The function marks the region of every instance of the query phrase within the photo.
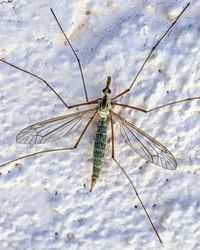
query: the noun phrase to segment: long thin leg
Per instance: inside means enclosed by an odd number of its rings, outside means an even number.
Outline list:
[[[17,66],[2,59],[0,59],[0,61],[10,66],[19,70],[32,76],[40,80],[48,86],[52,91],[60,100],[65,106],[65,107],[69,108],[69,107],[61,97],[53,88],[47,81],[33,73],[30,72]]]
[[[0,167],[4,167],[10,164],[26,158],[32,157],[40,154],[47,153],[51,153],[55,152],[64,151],[75,149],[76,148],[73,147],[69,148],[59,148],[46,150],[40,151],[30,154],[19,157],[13,160],[11,160],[1,165],[0,166]]]
[[[139,111],[146,113],[146,110],[132,106],[120,103],[112,102],[111,101],[111,105],[116,106],[120,106],[124,108],[129,108]]]
[[[97,104],[100,99],[99,97],[98,99],[96,99],[92,101],[84,103],[74,104],[76,105],[70,105],[69,108],[74,108],[80,106],[88,105]]]
[[[133,189],[138,199],[144,210],[146,215],[147,215],[149,221],[156,235],[159,240],[159,241],[162,245],[163,243],[158,233],[158,232],[155,227],[146,209],[137,191],[135,186],[129,176],[124,169],[120,164],[115,158],[114,147],[114,132],[112,116],[111,117],[111,128],[112,144],[112,158],[127,178]]]
[[[159,240],[162,245],[163,243],[158,233],[158,232],[155,227],[145,207],[135,187],[132,181],[124,169],[114,157],[113,159],[117,165],[125,175],[129,181],[129,182],[134,190],[137,197],[145,212],[151,225]]]
[[[83,130],[83,131],[77,141],[74,147],[74,148],[78,148],[77,147],[80,142],[80,141],[82,138],[85,132],[92,121],[96,115],[97,112],[97,110],[89,120],[84,129]]]
[[[62,27],[55,14],[53,10],[54,9],[50,9],[56,21],[64,36],[72,51],[78,63],[79,68],[80,72],[83,85],[85,94],[86,102],[90,101],[88,100],[88,96],[85,82],[83,73],[81,65],[80,60],[77,55],[72,45],[66,35]]]
[[[113,98],[111,100],[117,99],[119,97],[130,91],[132,87],[136,81],[139,75],[143,69],[150,57],[153,52],[160,43],[172,28],[180,17],[184,12],[186,10],[190,3],[188,3],[182,11],[171,25],[167,30],[156,43],[152,48],[150,52],[140,68],[133,80],[129,87],[129,88],[124,91],[123,91],[117,95]]]
[[[194,98],[189,98],[180,100],[173,102],[172,102],[162,105],[156,107],[148,110],[143,109],[128,105],[119,103],[111,102],[112,105],[115,105],[120,106],[126,108],[126,107],[129,108],[139,111],[146,113],[148,113],[162,108],[165,107],[172,105],[177,104],[184,102],[195,100],[196,100],[200,99],[200,97],[192,97]]]
[[[146,110],[146,113],[160,109],[164,107],[172,105],[177,104],[184,102],[195,100],[200,99],[200,97],[195,97],[191,98],[183,99],[181,100],[169,103],[162,105],[159,106],[148,110]]]
[[[114,160],[115,155],[114,157],[114,151],[115,147],[114,142],[114,129],[112,116],[110,117],[111,125],[111,131],[112,145],[112,157]]]
[[[50,153],[59,152],[75,149],[77,148],[82,138],[88,127],[94,118],[96,114],[96,111],[94,114],[89,120],[82,132],[78,139],[73,147],[65,148],[48,149],[46,150],[40,151],[26,155],[19,157],[13,160],[7,162],[1,165],[0,166],[1,167],[5,167],[5,166],[18,161],[23,159],[35,156],[46,153]]]

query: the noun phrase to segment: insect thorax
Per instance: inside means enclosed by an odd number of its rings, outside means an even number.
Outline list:
[[[98,112],[100,117],[104,119],[108,119],[107,118],[109,115],[111,107],[110,101],[110,97],[109,99],[108,95],[104,95],[100,101],[97,108]]]

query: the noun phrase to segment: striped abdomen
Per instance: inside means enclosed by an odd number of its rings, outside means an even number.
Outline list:
[[[96,139],[94,144],[93,157],[93,174],[92,176],[91,191],[94,186],[99,176],[101,169],[103,165],[104,160],[106,151],[107,139],[107,118],[100,118],[97,126]]]

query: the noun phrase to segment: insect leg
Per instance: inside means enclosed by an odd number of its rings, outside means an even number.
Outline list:
[[[111,130],[112,144],[112,156],[113,160],[115,156],[114,153],[115,155],[114,151],[115,149],[114,142],[114,129],[112,116],[110,117],[111,125]]]
[[[112,102],[111,101],[111,105],[118,106],[120,106],[124,108],[129,108],[139,111],[146,113],[146,110],[132,106],[120,103]]]
[[[83,131],[77,141],[74,147],[74,148],[78,148],[77,147],[81,140],[85,132],[92,121],[96,115],[97,111],[96,111],[92,117],[91,117],[83,130]]]
[[[98,99],[84,103],[77,104],[73,105],[70,105],[69,108],[72,108],[81,106],[88,105],[97,104],[100,99],[99,97]]]
[[[73,147],[65,148],[61,148],[49,149],[41,151],[40,151],[26,155],[19,157],[13,160],[7,162],[1,165],[0,166],[1,167],[5,167],[5,166],[18,161],[23,159],[35,156],[46,153],[50,153],[66,151],[70,150],[75,149],[77,148],[82,138],[88,127],[94,118],[96,114],[96,111],[92,117],[91,117],[83,130],[81,134],[76,142]]]
[[[146,110],[146,113],[156,110],[160,109],[167,106],[178,104],[184,102],[195,100],[200,99],[200,97],[192,97],[194,98],[189,98],[176,101],[169,103],[159,106],[156,107],[148,110]]]
[[[136,189],[136,188],[133,183],[129,176],[124,169],[120,164],[114,157],[113,159],[117,165],[125,175],[129,181],[129,182],[134,190],[135,193],[138,199],[144,210],[146,215],[147,215],[149,221],[154,231],[157,236],[157,237],[161,244],[163,244],[162,240],[161,239],[158,232],[155,227],[150,217],[150,216],[147,211]]]
[[[117,95],[113,98],[111,100],[117,99],[119,97],[130,91],[137,79],[139,75],[143,69],[153,52],[160,43],[172,28],[180,17],[184,12],[186,10],[190,3],[188,3],[177,17],[175,20],[167,30],[155,44],[152,48],[150,52],[143,63],[139,70],[135,76],[132,82],[129,87],[130,88],[128,88],[124,91],[123,91]]]
[[[143,109],[128,105],[119,103],[111,102],[112,105],[116,105],[118,106],[130,108],[141,112],[148,113],[152,111],[154,111],[162,108],[165,107],[177,104],[184,102],[186,102],[200,99],[200,97],[193,97],[191,98],[183,99],[176,101],[172,102],[162,105],[158,106],[154,108],[150,109],[147,110]]]
[[[72,45],[66,35],[62,27],[55,14],[53,10],[54,9],[50,9],[58,25],[64,36],[72,51],[78,63],[79,68],[80,72],[83,85],[85,95],[86,101],[87,102],[89,102],[88,97],[86,86],[83,73],[81,65],[80,60],[77,55],[77,54],[74,49]]]
[[[41,151],[37,151],[37,152],[22,156],[17,158],[13,160],[11,160],[1,165],[0,166],[0,167],[4,167],[10,164],[26,158],[27,158],[39,155],[40,154],[49,153],[65,151],[74,149],[76,148],[72,147],[70,148],[62,148],[50,149]]]
[[[155,233],[158,238],[160,243],[163,244],[163,243],[158,233],[158,232],[155,227],[146,209],[137,191],[135,186],[127,173],[117,160],[115,159],[114,146],[114,129],[112,115],[111,118],[111,128],[112,144],[112,158],[115,162],[116,164],[121,170],[127,178],[133,189],[138,199],[144,210],[146,215],[147,215],[149,221]]]
[[[40,80],[48,86],[52,91],[60,100],[68,109],[69,107],[61,97],[48,82],[42,78],[33,73],[30,72],[17,66],[2,59],[0,59],[0,61],[10,66],[19,70],[32,76]]]

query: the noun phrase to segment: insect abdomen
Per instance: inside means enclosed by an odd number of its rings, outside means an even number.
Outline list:
[[[107,119],[102,118],[101,117],[97,126],[96,139],[94,144],[93,157],[93,173],[92,178],[91,191],[94,186],[99,176],[101,169],[103,165],[104,160],[106,151],[107,139]]]

